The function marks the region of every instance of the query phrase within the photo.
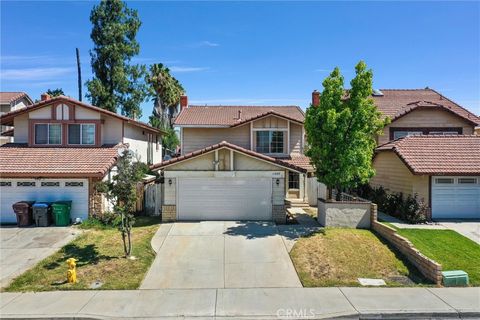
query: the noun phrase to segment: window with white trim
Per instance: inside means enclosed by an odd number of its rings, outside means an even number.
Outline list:
[[[62,144],[62,124],[51,123],[53,124],[35,124],[35,130],[34,134],[35,144],[44,145],[50,144],[53,145],[58,145]]]
[[[260,153],[271,154],[287,154],[287,148],[286,139],[287,131],[259,130],[254,132],[255,134],[254,138],[256,143],[255,146],[255,151]]]
[[[458,132],[454,131],[431,131],[427,134],[434,135],[458,135]]]
[[[454,184],[454,178],[436,178],[435,181],[436,184]]]
[[[75,145],[95,145],[95,124],[68,124],[68,144]]]
[[[476,184],[477,182],[477,178],[469,177],[465,177],[463,178],[458,178],[458,184]]]

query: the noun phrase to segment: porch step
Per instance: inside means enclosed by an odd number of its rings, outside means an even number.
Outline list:
[[[309,204],[302,199],[285,199],[285,204],[286,208],[308,208],[309,206]]]

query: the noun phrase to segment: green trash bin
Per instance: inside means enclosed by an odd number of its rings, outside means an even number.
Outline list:
[[[57,226],[68,226],[70,223],[70,217],[71,205],[72,201],[57,201],[52,204],[52,210],[54,218],[55,224]]]

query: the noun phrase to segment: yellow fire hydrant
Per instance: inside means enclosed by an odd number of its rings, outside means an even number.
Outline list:
[[[74,258],[70,258],[66,260],[68,266],[67,277],[67,282],[70,283],[75,283],[77,282],[76,271],[76,264],[77,260]]]

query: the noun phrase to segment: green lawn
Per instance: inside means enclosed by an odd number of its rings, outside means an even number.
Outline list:
[[[417,270],[410,266],[402,256],[369,230],[334,228],[327,228],[322,231],[300,239],[296,243],[291,252],[291,257],[301,281],[305,287],[346,286],[359,286],[357,278],[383,278],[389,286],[415,285],[409,278],[419,281],[423,281]]]
[[[411,241],[418,250],[420,250],[423,254],[441,264],[444,271],[451,270],[462,270],[468,273],[471,285],[476,286],[480,286],[480,246],[473,241],[451,230],[438,230],[416,229],[399,229],[398,227],[397,232]]]
[[[103,228],[93,227],[84,231],[84,233],[62,248],[58,252],[43,260],[34,267],[15,279],[4,291],[40,291],[89,289],[90,285],[97,280],[103,283],[100,289],[134,289],[138,288],[155,257],[150,242],[158,227],[161,220],[157,217],[138,217],[132,231],[133,245],[133,255],[137,258],[133,260],[124,258],[123,248],[120,231],[115,228]],[[67,265],[66,260],[71,257],[77,258],[77,284],[66,284]]]

